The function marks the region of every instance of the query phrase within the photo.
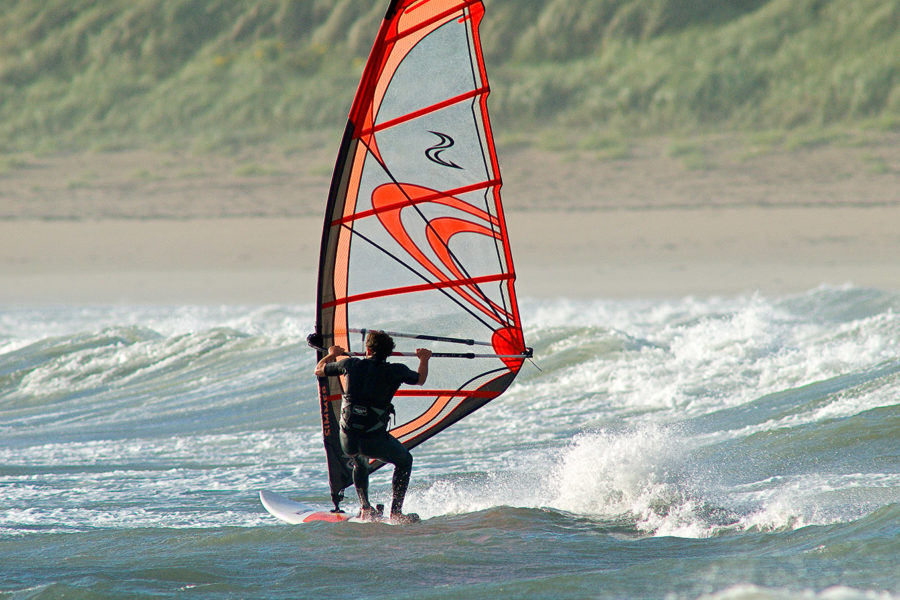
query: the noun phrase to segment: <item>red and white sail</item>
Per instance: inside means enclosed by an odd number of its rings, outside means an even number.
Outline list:
[[[401,355],[423,345],[448,358],[432,365],[426,387],[401,388],[394,401],[398,416],[391,433],[410,449],[497,397],[510,385],[530,351],[525,347],[514,287],[515,273],[500,196],[500,175],[487,110],[488,87],[478,30],[485,9],[479,0],[394,0],[390,5],[365,68],[351,111],[335,167],[325,219],[319,269],[317,324],[319,346],[341,345],[352,352],[364,352],[362,329],[392,330]],[[332,494],[337,505],[343,489],[352,483],[336,436],[342,389],[338,378],[321,378],[320,399]],[[399,356],[391,360],[407,360],[413,369],[417,361]]]

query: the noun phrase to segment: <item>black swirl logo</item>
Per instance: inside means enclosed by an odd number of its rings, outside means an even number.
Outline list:
[[[426,149],[425,154],[428,159],[442,166],[458,169],[463,169],[459,165],[452,161],[441,157],[441,153],[454,146],[455,142],[451,136],[437,131],[429,131],[438,137],[440,141],[435,145]]]

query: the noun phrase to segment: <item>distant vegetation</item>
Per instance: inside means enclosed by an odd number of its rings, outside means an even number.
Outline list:
[[[575,131],[603,146],[605,139],[625,136],[680,135],[720,131],[823,131],[834,128],[900,129],[900,0],[488,0],[483,35],[492,91],[490,103],[499,137],[528,144],[555,130]],[[0,153],[188,145],[194,149],[219,151],[250,144],[309,145],[321,131],[340,130],[386,2],[363,0],[0,0]]]

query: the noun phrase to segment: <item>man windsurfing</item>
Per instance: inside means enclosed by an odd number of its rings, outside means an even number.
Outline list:
[[[386,430],[393,411],[392,398],[401,384],[422,386],[427,378],[431,351],[423,348],[415,350],[419,363],[417,372],[400,363],[391,363],[386,360],[394,350],[394,342],[390,335],[380,331],[370,331],[366,338],[366,357],[362,359],[354,357],[337,358],[346,354],[345,348],[333,345],[315,367],[315,376],[342,376],[344,390],[340,421],[340,441],[343,452],[352,459],[353,481],[361,503],[360,518],[377,521],[378,515],[368,498],[369,459],[376,459],[394,465],[390,520],[400,523],[419,521],[418,514],[402,514],[402,506],[410,479],[413,459],[411,453]]]

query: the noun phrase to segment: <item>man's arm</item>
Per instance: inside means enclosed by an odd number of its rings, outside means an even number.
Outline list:
[[[429,349],[420,348],[416,350],[416,355],[419,359],[418,374],[418,380],[415,385],[423,386],[427,379],[428,373],[428,364],[432,353]]]
[[[325,376],[325,365],[336,360],[338,356],[346,355],[346,351],[340,346],[331,346],[328,351],[328,352],[318,363],[315,368],[314,372],[317,377],[321,377]]]

